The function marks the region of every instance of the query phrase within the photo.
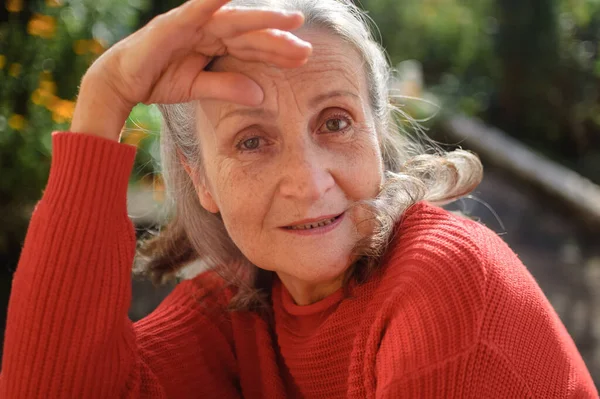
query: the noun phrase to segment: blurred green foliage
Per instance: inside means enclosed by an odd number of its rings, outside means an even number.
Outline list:
[[[489,123],[499,127],[543,153],[600,183],[600,39],[600,0],[364,0],[364,5],[381,31],[382,41],[394,63],[409,59],[418,61],[422,69],[422,82],[417,82],[407,94],[419,96],[423,87],[436,95],[445,113],[461,112],[480,117]],[[403,63],[398,69],[401,73],[405,68]]]
[[[380,29],[382,41],[399,73],[397,84],[398,93],[409,96],[431,98],[442,106],[446,113],[463,112],[480,117],[595,180],[600,182],[600,104],[598,96],[600,72],[600,0],[363,0],[362,4]],[[17,257],[31,207],[39,198],[48,174],[52,131],[68,129],[79,82],[86,69],[105,49],[155,16],[179,4],[182,0],[4,0],[0,5],[0,169],[0,212],[3,216],[0,234],[0,254],[10,252]],[[156,184],[161,182],[155,174],[158,155],[157,139],[161,119],[154,107],[137,106],[123,131],[123,140],[139,147],[134,179]]]
[[[51,150],[51,131],[68,129],[80,80],[87,68],[108,46],[138,27],[141,11],[148,8],[147,1],[95,0],[81,0],[65,2],[58,0],[7,0],[0,3],[0,167],[2,174],[0,181],[0,213],[2,217],[2,228],[0,232],[0,259],[13,265],[18,253],[31,207],[39,198],[48,176]]]

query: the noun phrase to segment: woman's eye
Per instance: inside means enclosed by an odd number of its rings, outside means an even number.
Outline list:
[[[340,118],[330,118],[332,119],[328,119],[325,123],[325,127],[330,131],[338,131],[343,130],[348,127],[349,124],[347,120]]]
[[[252,137],[247,139],[243,140],[238,144],[238,148],[243,151],[252,151],[258,149],[260,146],[260,141],[261,141],[260,137]]]

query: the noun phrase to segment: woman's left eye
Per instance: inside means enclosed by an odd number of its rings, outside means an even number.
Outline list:
[[[341,117],[335,117],[327,120],[326,121],[324,125],[326,129],[332,132],[337,132],[345,130],[350,125],[349,121],[345,118]]]
[[[253,152],[260,151],[264,144],[264,139],[257,136],[252,137],[244,138],[237,143],[236,146],[237,149],[242,152]]]

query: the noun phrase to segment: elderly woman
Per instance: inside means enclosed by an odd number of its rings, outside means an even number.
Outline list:
[[[83,79],[70,132],[53,135],[54,155],[47,189],[35,210],[13,284],[0,385],[2,398],[407,398],[594,398],[597,392],[576,347],[536,283],[514,253],[489,228],[438,207],[467,194],[481,181],[482,167],[475,155],[465,151],[427,153],[422,138],[401,134],[387,88],[390,70],[383,52],[369,34],[364,15],[350,3],[331,0],[236,1],[225,6],[226,0],[189,0],[114,46],[95,62]],[[196,260],[209,269],[179,284],[154,313],[135,324],[126,317],[131,297],[131,271],[136,245],[134,232],[126,211],[126,188],[136,150],[118,142],[120,130],[132,107],[139,102],[160,104],[165,123],[162,138],[164,172],[175,209],[166,229],[142,248],[139,259],[156,282],[168,279]]]

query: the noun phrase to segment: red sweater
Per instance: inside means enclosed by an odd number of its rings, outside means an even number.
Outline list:
[[[82,134],[60,133],[53,136],[54,156],[47,188],[33,215],[14,280],[9,308],[0,386],[0,398],[284,398],[595,398],[599,396],[575,345],[546,298],[519,259],[496,234],[483,226],[422,201],[409,209],[398,224],[398,233],[379,272],[364,285],[352,287],[350,298],[338,292],[310,306],[296,306],[287,291],[276,279],[272,293],[274,323],[252,312],[227,312],[222,309],[230,294],[220,288],[219,279],[208,273],[179,284],[157,310],[136,324],[126,317],[131,298],[131,269],[136,239],[126,209],[126,190],[135,152],[133,147]],[[197,300],[208,293],[208,300]]]

